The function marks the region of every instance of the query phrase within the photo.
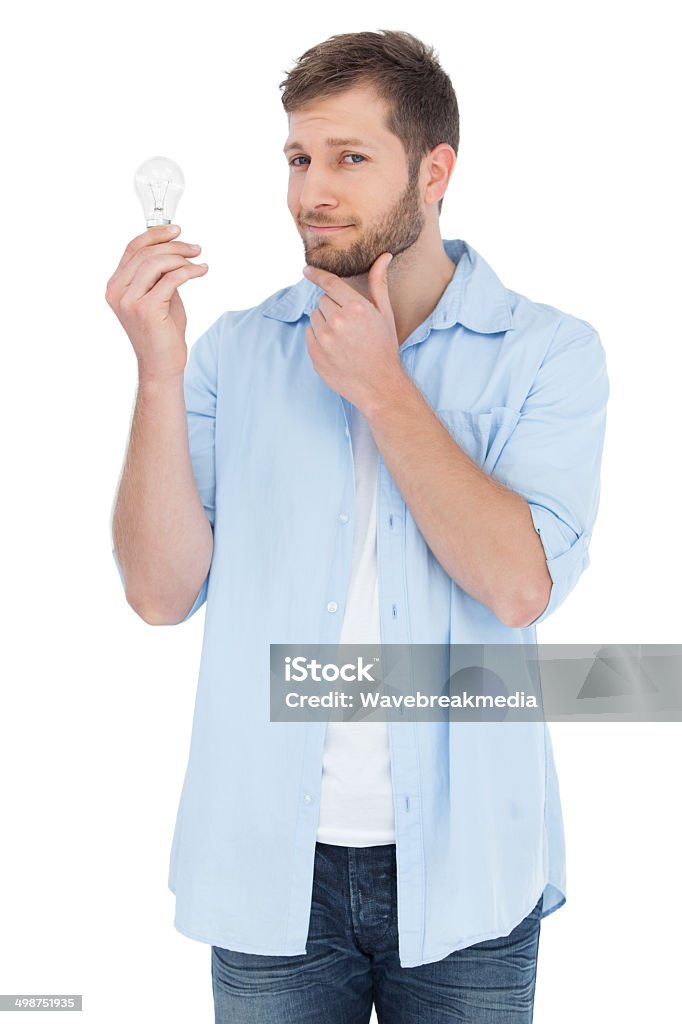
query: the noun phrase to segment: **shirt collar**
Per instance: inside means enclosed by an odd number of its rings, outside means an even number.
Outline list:
[[[507,331],[512,325],[512,314],[507,290],[490,266],[469,244],[460,239],[444,240],[443,245],[447,254],[457,265],[453,276],[428,320],[428,326],[433,329],[449,328],[458,323],[475,332],[487,334]],[[262,307],[263,315],[280,321],[293,322],[310,313],[317,305],[323,289],[303,277],[299,282],[285,290],[278,298]]]

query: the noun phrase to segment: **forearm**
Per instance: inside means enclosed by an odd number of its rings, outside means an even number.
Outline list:
[[[190,609],[206,577],[212,558],[213,534],[192,474],[182,374],[166,381],[140,381],[124,467],[118,490],[112,525],[114,546],[124,578],[127,601],[145,621],[155,624],[179,622]]]
[[[450,577],[469,594],[489,607],[505,624],[517,627],[528,624],[545,609],[551,586],[542,543],[533,526],[528,502],[480,469],[457,444],[409,377],[402,371],[394,376],[384,391],[365,412],[381,455],[432,553]]]

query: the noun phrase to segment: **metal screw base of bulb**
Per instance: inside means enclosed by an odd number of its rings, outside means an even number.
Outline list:
[[[146,223],[147,228],[154,226],[165,225],[172,223],[169,219],[156,218],[156,219],[147,220]]]

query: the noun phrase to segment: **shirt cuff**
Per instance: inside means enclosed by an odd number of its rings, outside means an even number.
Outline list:
[[[573,588],[582,573],[590,564],[588,549],[591,532],[586,530],[578,534],[546,507],[528,502],[536,531],[539,535],[544,548],[547,566],[552,582],[549,600],[543,612],[528,625],[534,626],[542,621],[560,606]]]

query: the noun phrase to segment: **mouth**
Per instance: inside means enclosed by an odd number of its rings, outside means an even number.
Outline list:
[[[353,225],[318,226],[308,224],[304,224],[307,230],[314,234],[334,233],[345,230]]]

